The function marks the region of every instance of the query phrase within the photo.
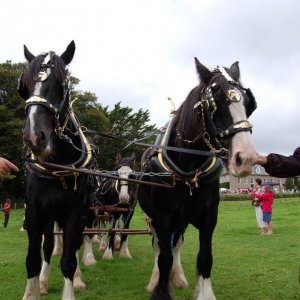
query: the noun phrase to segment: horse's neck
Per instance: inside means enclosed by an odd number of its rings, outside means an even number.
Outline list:
[[[51,157],[50,160],[56,163],[64,165],[71,164],[75,163],[79,158],[81,154],[75,147],[77,145],[78,148],[78,144],[76,141],[76,139],[80,138],[72,133],[77,131],[77,129],[71,120],[70,119],[67,125],[67,130],[65,130],[65,138],[61,138],[57,137],[56,138],[54,142],[54,153]]]
[[[118,203],[118,199],[117,195],[118,195],[115,189],[115,180],[109,179],[108,180],[104,182],[101,188],[100,195],[100,202],[106,205],[113,205]]]
[[[171,151],[168,152],[169,156],[178,167],[183,170],[191,170],[198,166],[203,164],[207,160],[206,156],[195,155],[179,152]],[[174,147],[186,149],[200,150],[204,151],[208,151],[207,147],[203,141],[202,137],[192,143],[184,142],[177,137],[177,133],[174,125],[171,132],[169,141],[168,145]],[[190,139],[190,140],[202,134],[199,130],[199,132],[194,134],[196,135]]]
[[[57,140],[54,145],[55,150],[53,155],[51,156],[50,160],[58,164],[66,165],[74,163],[78,158],[80,154],[76,150],[71,143],[68,142],[64,140],[58,139]]]

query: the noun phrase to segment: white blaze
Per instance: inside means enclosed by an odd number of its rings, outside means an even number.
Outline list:
[[[119,198],[120,202],[128,202],[130,197],[128,190],[128,183],[129,182],[120,180],[120,189]],[[128,179],[129,175],[134,171],[128,166],[122,166],[119,170],[118,168],[118,173],[120,178]]]

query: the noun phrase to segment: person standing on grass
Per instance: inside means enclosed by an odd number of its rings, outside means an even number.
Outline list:
[[[256,207],[255,208],[256,218],[258,226],[260,229],[260,234],[265,234],[267,231],[267,223],[263,221],[262,201],[263,200],[257,199],[259,198],[254,197],[252,201],[252,206]],[[262,194],[261,183],[262,183],[260,178],[256,178],[255,181],[254,185],[254,189],[255,193],[260,194]]]
[[[10,199],[7,199],[2,210],[3,210],[4,214],[4,228],[7,228],[8,223],[10,214],[11,203]]]
[[[270,235],[273,233],[272,222],[272,206],[274,199],[274,194],[272,191],[272,190],[271,186],[267,185],[264,188],[264,192],[261,194],[256,193],[252,193],[252,197],[255,198],[262,200],[262,207],[263,217],[263,221],[267,223],[267,232],[264,233],[264,235]]]

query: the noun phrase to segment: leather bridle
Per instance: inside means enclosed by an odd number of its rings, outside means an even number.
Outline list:
[[[59,138],[64,139],[64,135],[63,133],[67,125],[67,123],[70,117],[71,111],[71,107],[69,99],[70,85],[70,80],[68,72],[65,79],[62,83],[63,91],[63,97],[61,101],[57,104],[53,105],[49,100],[39,95],[34,95],[30,97],[30,98],[26,100],[25,110],[27,114],[28,108],[32,105],[38,105],[42,106],[55,115],[55,131]],[[54,66],[51,62],[51,60],[55,54],[55,53],[51,51],[46,54],[44,61],[40,64],[40,70],[38,74],[34,79],[37,82],[43,82],[47,80]],[[65,113],[63,116],[63,111]]]
[[[217,84],[213,82],[205,88],[204,88],[201,94],[201,98],[194,106],[194,110],[197,110],[202,115],[203,128],[202,139],[213,153],[221,154],[221,158],[228,159],[228,150],[223,145],[224,141],[239,132],[244,131],[248,131],[252,132],[252,124],[247,120],[242,120],[234,123],[225,129],[221,129],[216,127],[213,119],[214,115],[217,110],[217,106],[213,95],[212,88]],[[251,104],[251,109],[247,113],[247,118],[256,108],[256,104],[255,99],[250,89],[246,89],[241,86],[240,83],[232,79],[232,78],[227,72],[224,68],[219,67],[212,72],[217,73],[221,73],[224,78],[226,79],[229,84],[236,86],[242,91],[250,98]],[[226,100],[229,105],[235,102],[241,101],[241,95],[234,89],[229,89],[226,96]]]

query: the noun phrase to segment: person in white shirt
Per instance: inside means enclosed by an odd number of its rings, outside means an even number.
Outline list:
[[[262,201],[257,198],[254,198],[252,202],[252,204],[255,208],[257,224],[260,229],[260,234],[264,235],[266,233],[267,229],[267,223],[263,221],[262,202]],[[254,187],[254,191],[258,194],[262,194],[261,180],[260,178],[256,178],[255,180]]]

